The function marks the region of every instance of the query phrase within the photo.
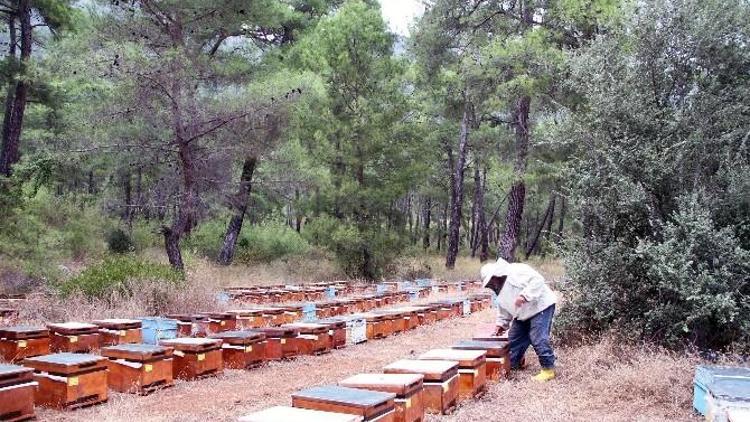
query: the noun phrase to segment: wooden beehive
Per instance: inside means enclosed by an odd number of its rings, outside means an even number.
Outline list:
[[[177,338],[161,340],[161,345],[173,348],[173,376],[180,379],[191,380],[204,377],[217,375],[223,373],[222,340],[206,338]]]
[[[34,395],[37,388],[38,384],[33,378],[33,369],[16,365],[4,364],[0,364],[0,420],[5,421],[19,421],[32,419],[35,417],[34,408]]]
[[[277,406],[247,415],[239,418],[239,422],[336,422],[360,422],[364,419],[360,416],[342,413],[326,412],[314,410],[283,406]]]
[[[437,303],[430,303],[429,305],[434,307],[436,311],[436,316],[437,322],[451,317],[452,313],[452,309],[450,305],[444,303],[440,303],[436,302]]]
[[[23,361],[23,365],[34,369],[34,379],[38,384],[38,388],[35,394],[35,401],[37,405],[61,409],[72,409],[106,402],[108,397],[108,376],[106,358],[89,354],[73,353],[58,353],[28,358]]]
[[[327,326],[328,330],[328,333],[331,337],[331,344],[333,349],[338,349],[346,347],[347,334],[346,331],[346,320],[339,318],[328,318],[326,319],[318,320],[318,323]]]
[[[234,315],[228,312],[204,312],[200,314],[206,316],[206,335],[208,335],[224,331],[231,331],[236,329],[236,319]]]
[[[332,350],[332,341],[328,326],[322,324],[312,323],[295,323],[282,326],[284,328],[290,328],[298,330],[300,334],[298,337],[299,355],[318,355],[328,353]]]
[[[168,314],[166,317],[177,321],[177,337],[188,337],[205,336],[205,332],[204,330],[207,324],[205,322],[201,324],[200,321],[205,321],[205,317],[201,315],[191,314]]]
[[[225,331],[211,335],[211,338],[222,339],[222,350],[224,365],[225,367],[235,369],[243,369],[255,367],[264,362],[266,358],[266,347],[267,343],[265,334],[257,331],[244,330],[240,331]]]
[[[245,330],[257,328],[264,326],[263,311],[259,309],[240,309],[236,310],[229,310],[228,313],[234,316],[235,320],[235,325],[237,330]]]
[[[50,354],[50,344],[49,331],[45,327],[28,326],[0,327],[0,355],[6,362],[14,362],[22,360],[28,357]]]
[[[93,321],[94,325],[99,326],[100,342],[101,347],[121,344],[141,343],[143,341],[142,332],[142,321],[138,320],[124,319],[105,319]]]
[[[473,340],[488,341],[501,341],[508,342],[508,329],[500,335],[497,335],[497,326],[493,324],[480,324],[477,328],[473,335]]]
[[[508,378],[510,371],[509,348],[509,343],[504,341],[480,340],[467,340],[458,342],[453,347],[454,349],[469,350],[482,350],[487,352],[487,379],[493,381]]]
[[[420,325],[428,325],[437,322],[438,307],[431,305],[421,305],[415,308],[417,309],[417,314]]]
[[[386,392],[396,394],[395,405],[396,403],[396,410],[394,418],[396,422],[421,422],[424,417],[424,404],[423,400],[424,390],[423,380],[424,376],[420,374],[359,374],[341,381],[339,385],[346,387],[363,389]]]
[[[372,313],[367,313],[361,314],[366,320],[367,327],[366,328],[366,334],[368,340],[372,339],[385,338],[393,333],[393,325],[392,318],[382,314]]]
[[[414,329],[420,325],[419,315],[418,314],[420,309],[413,307],[403,307],[395,309],[400,312],[401,312],[404,320],[404,326],[405,330],[410,330]]]
[[[298,408],[351,414],[361,416],[365,422],[375,421],[380,422],[393,422],[395,414],[395,394],[389,393],[336,386],[320,386],[303,390],[292,394],[292,405]]]
[[[300,350],[298,337],[300,333],[295,329],[287,327],[286,328],[278,327],[263,327],[256,330],[266,335],[266,360],[278,360],[292,358],[298,355]]]
[[[480,396],[485,393],[486,383],[486,351],[482,350],[437,349],[433,349],[419,356],[419,360],[438,360],[459,361],[459,402],[465,400]]]
[[[48,324],[50,340],[50,348],[52,352],[62,352],[83,353],[94,352],[98,350],[100,341],[99,327],[93,324],[74,322]]]
[[[455,361],[433,360],[399,360],[383,368],[385,373],[416,374],[424,375],[424,405],[426,413],[443,414],[449,414],[457,404],[459,384],[459,377],[458,370],[459,362]]]
[[[173,370],[172,349],[168,347],[144,344],[122,344],[102,348],[101,352],[103,356],[108,358],[107,365],[109,370],[108,383],[111,389],[120,392],[127,393],[148,394],[159,389],[173,386]]]
[[[407,325],[406,314],[400,310],[396,309],[391,309],[387,310],[379,310],[373,311],[373,313],[380,314],[384,315],[386,319],[391,321],[392,328],[391,330],[391,334],[395,334],[403,332],[407,330]]]
[[[286,318],[284,309],[278,308],[264,307],[263,309],[264,326],[269,327],[279,326],[285,323],[290,322]]]

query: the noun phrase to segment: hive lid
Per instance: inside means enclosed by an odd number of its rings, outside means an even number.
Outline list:
[[[362,416],[339,413],[327,412],[298,408],[283,406],[277,406],[247,415],[240,418],[238,422],[291,422],[295,421],[304,422],[360,422],[364,419]]]
[[[263,314],[263,310],[259,309],[240,309],[236,310],[230,310],[226,312],[237,317],[249,317],[260,316]]]
[[[462,350],[485,350],[487,353],[487,357],[501,357],[506,355],[509,350],[509,343],[505,341],[479,340],[463,340],[452,346],[452,348]]]
[[[421,374],[360,374],[348,378],[338,383],[342,386],[353,388],[358,388],[393,393],[402,397],[414,391],[422,388],[424,376]]]
[[[346,326],[346,322],[347,320],[343,318],[334,317],[332,318],[321,319],[317,321],[320,324],[327,325],[330,329],[330,327],[335,328],[342,328]]]
[[[27,339],[47,337],[49,332],[46,327],[38,326],[14,326],[10,327],[0,327],[0,338],[4,338],[12,340],[21,339]]]
[[[294,328],[288,327],[261,327],[253,330],[258,331],[264,333],[267,338],[287,338],[296,337],[300,334],[298,330]]]
[[[104,356],[109,358],[124,359],[134,361],[143,361],[170,357],[172,354],[172,348],[158,345],[142,344],[122,344],[102,348],[101,353]]]
[[[306,399],[335,404],[344,404],[364,409],[374,407],[395,399],[395,394],[382,392],[337,386],[319,386],[306,389],[292,394],[293,399],[296,398]]]
[[[276,315],[281,314],[285,312],[284,309],[276,307],[269,307],[260,309],[263,311],[263,314],[272,315]]]
[[[265,340],[266,336],[265,334],[256,330],[233,330],[231,331],[218,332],[210,335],[210,338],[220,339],[229,344],[240,344],[244,345],[259,342]]]
[[[221,346],[223,340],[210,338],[203,338],[183,337],[185,338],[164,339],[159,341],[161,345],[173,347],[175,350],[191,352],[201,352],[215,349]]]
[[[93,324],[77,322],[65,322],[63,323],[54,323],[48,324],[49,330],[59,334],[68,335],[83,334],[96,333],[99,327]]]
[[[419,374],[424,375],[424,381],[445,381],[457,374],[459,363],[458,361],[434,360],[400,360],[384,367],[384,373],[396,373]]]
[[[195,322],[200,321],[206,318],[205,316],[206,315],[181,313],[175,314],[168,314],[167,317],[173,319],[183,322]]]
[[[482,350],[470,350],[448,349],[433,349],[419,356],[419,360],[445,360],[458,361],[461,368],[473,368],[480,365],[486,361],[486,351]]]
[[[32,381],[33,377],[33,369],[26,367],[17,365],[0,363],[0,388]]]
[[[327,332],[329,328],[327,325],[315,323],[304,323],[300,322],[300,323],[285,324],[280,327],[283,328],[290,328],[298,330],[302,334],[316,333]]]
[[[132,329],[141,328],[143,322],[139,320],[129,319],[104,319],[102,320],[97,320],[93,321],[93,324],[103,328],[119,330],[117,329]]]
[[[23,361],[23,365],[36,369],[34,370],[63,374],[72,374],[93,369],[105,368],[104,363],[106,358],[99,356],[89,354],[69,353],[58,353],[28,358]]]

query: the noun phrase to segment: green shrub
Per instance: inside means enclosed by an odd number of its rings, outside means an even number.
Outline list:
[[[153,281],[175,283],[182,279],[182,275],[166,265],[138,259],[131,256],[118,256],[108,258],[97,264],[89,267],[77,276],[64,282],[59,285],[59,290],[62,295],[66,296],[74,292],[79,292],[91,297],[105,298],[116,292],[125,295],[133,294],[128,289],[128,281]]]
[[[135,250],[133,242],[130,237],[125,231],[120,228],[116,228],[108,233],[107,238],[107,242],[109,251],[117,254],[121,254],[129,252]]]
[[[270,224],[272,225],[252,226],[246,225],[243,229],[238,240],[237,248],[235,256],[238,261],[250,263],[251,262],[269,262],[277,259],[281,259],[296,255],[301,255],[307,253],[310,247],[308,243],[299,233],[285,225]]]
[[[191,232],[190,236],[185,239],[184,246],[199,254],[206,256],[212,259],[216,258],[221,247],[225,234],[228,221],[228,218],[214,218],[203,222]]]

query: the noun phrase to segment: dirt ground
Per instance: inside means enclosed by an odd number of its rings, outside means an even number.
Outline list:
[[[627,421],[695,420],[690,409],[690,384],[694,363],[688,359],[635,349],[620,348],[607,341],[597,345],[559,351],[559,379],[541,386],[528,379],[536,368],[517,373],[512,380],[492,385],[483,399],[461,405],[452,416],[428,416],[427,421],[492,421],[506,419],[530,421],[570,420]],[[303,388],[323,384],[332,384],[353,374],[378,371],[390,362],[419,354],[433,348],[450,345],[456,341],[470,336],[476,324],[493,320],[493,311],[487,310],[469,317],[444,321],[383,340],[378,340],[340,350],[324,356],[299,358],[291,361],[275,363],[249,371],[226,370],[224,376],[192,382],[177,382],[175,387],[163,390],[146,397],[112,393],[108,403],[72,412],[62,412],[38,409],[39,420],[55,421],[232,421],[245,414],[274,405],[290,404],[290,393]]]

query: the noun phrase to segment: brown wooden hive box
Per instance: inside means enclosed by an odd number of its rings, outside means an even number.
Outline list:
[[[0,355],[6,362],[14,362],[22,360],[28,357],[50,354],[50,341],[49,332],[46,327],[30,326],[0,327]]]
[[[362,416],[364,422],[394,422],[396,394],[337,386],[319,386],[306,389],[292,394],[292,406],[299,408],[350,414]]]
[[[223,341],[222,346],[223,361],[225,367],[235,369],[243,369],[255,367],[263,363],[266,359],[266,336],[262,332],[247,330],[239,330],[237,331],[225,331],[211,335],[211,338],[221,339]]]
[[[360,422],[364,420],[361,416],[341,413],[328,412],[299,408],[283,406],[276,406],[244,416],[239,418],[239,422]]]
[[[290,321],[286,321],[283,309],[279,308],[263,308],[262,311],[263,311],[264,325],[268,327],[279,326],[287,322],[292,322]]]
[[[100,340],[99,327],[93,324],[74,322],[66,322],[62,323],[48,324],[50,339],[50,348],[52,352],[62,352],[85,353],[94,352],[99,349]]]
[[[122,319],[105,319],[93,321],[93,324],[99,326],[100,342],[100,346],[110,346],[120,344],[142,343],[142,323],[140,320]]]
[[[208,335],[219,332],[236,330],[236,317],[232,314],[228,312],[202,312],[201,315],[205,316],[206,322],[206,335]]]
[[[34,397],[37,405],[61,409],[72,409],[102,403],[108,400],[108,374],[106,362],[106,358],[89,354],[71,353],[58,353],[28,358],[23,361],[23,365],[34,369],[34,379],[39,385]]]
[[[479,396],[483,394],[486,388],[486,351],[482,350],[437,349],[433,349],[419,356],[419,360],[438,360],[459,361],[459,402]]]
[[[508,342],[508,329],[502,335],[496,335],[497,327],[495,324],[480,324],[477,328],[473,335],[473,340],[488,341],[501,341]]]
[[[459,385],[458,361],[432,360],[400,360],[384,367],[384,373],[417,374],[424,375],[424,391],[423,400],[426,413],[441,414],[449,414],[457,404]]]
[[[452,309],[449,304],[441,303],[430,303],[429,306],[433,306],[436,311],[436,319],[439,321],[452,317]]]
[[[510,371],[509,348],[509,343],[505,341],[479,340],[465,340],[459,342],[452,346],[454,349],[471,350],[484,350],[487,354],[487,379],[494,381],[508,378]]]
[[[8,364],[0,364],[0,420],[5,421],[19,421],[33,419],[35,415],[34,408],[34,397],[38,384],[33,378],[33,369],[21,366]]]
[[[208,324],[207,319],[204,315],[196,314],[169,314],[165,317],[179,321],[178,322],[178,337],[204,337],[206,334],[205,330],[206,330]]]
[[[424,418],[424,404],[423,400],[424,390],[423,380],[424,376],[420,374],[359,374],[341,381],[339,385],[346,387],[363,389],[386,392],[396,394],[395,405],[396,403],[395,422],[421,422]]]
[[[386,319],[391,321],[392,326],[391,333],[392,334],[400,333],[406,331],[407,323],[406,316],[404,312],[397,310],[376,310],[372,313],[383,315]]]
[[[411,330],[416,328],[420,325],[419,312],[423,310],[422,308],[412,307],[402,307],[396,309],[401,312],[405,321],[405,330]]]
[[[393,332],[393,325],[392,318],[388,318],[386,315],[369,312],[361,314],[366,320],[366,334],[368,340],[389,337]]]
[[[277,360],[293,358],[299,354],[300,348],[298,337],[300,332],[294,328],[268,327],[264,327],[254,330],[266,335],[266,360]]]
[[[233,315],[236,321],[235,324],[237,330],[244,330],[258,328],[264,326],[263,311],[258,309],[240,309],[226,311]]]
[[[337,349],[346,347],[346,320],[339,318],[331,318],[323,319],[316,321],[320,324],[326,325],[329,331],[328,332],[331,337],[332,344],[332,348]]]
[[[218,339],[200,338],[178,338],[161,340],[161,345],[173,348],[173,377],[186,380],[192,380],[204,377],[218,375],[223,373],[223,360],[221,347],[222,341]]]
[[[291,328],[299,331],[298,342],[300,348],[299,355],[318,355],[328,353],[332,350],[332,341],[328,326],[323,324],[311,323],[294,323],[281,326],[284,328]]]
[[[108,358],[107,365],[109,370],[108,379],[109,387],[113,390],[125,393],[148,394],[159,389],[173,386],[173,372],[172,349],[168,347],[145,344],[122,344],[102,348],[101,352],[103,356]]]

